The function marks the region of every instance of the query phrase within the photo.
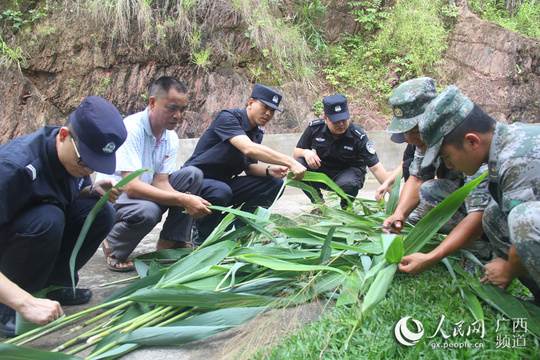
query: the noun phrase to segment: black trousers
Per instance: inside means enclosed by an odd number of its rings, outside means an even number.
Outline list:
[[[98,199],[77,199],[65,212],[55,205],[41,204],[21,211],[11,222],[0,229],[0,271],[9,279],[23,289],[29,292],[34,292],[42,289],[50,285],[71,286],[71,279],[69,267],[69,259],[85,220]],[[94,254],[100,244],[112,227],[114,221],[115,211],[110,203],[106,203],[99,211],[76,258],[75,271],[80,270]]]

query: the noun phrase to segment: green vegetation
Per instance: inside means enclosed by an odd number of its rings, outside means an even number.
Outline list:
[[[396,276],[386,298],[354,334],[347,349],[343,347],[353,327],[352,320],[358,311],[358,304],[336,307],[328,311],[322,318],[283,338],[278,343],[259,352],[255,359],[305,359],[352,360],[365,359],[376,360],[399,359],[409,360],[426,359],[505,359],[509,360],[536,359],[540,341],[529,332],[514,332],[512,326],[515,321],[500,313],[483,303],[485,333],[467,333],[477,320],[465,309],[458,295],[460,287],[470,282],[478,282],[478,276],[466,275],[455,282],[443,265],[439,265],[418,276],[412,276],[401,273]],[[417,331],[411,319],[415,319],[423,323],[424,335],[415,346],[407,346],[399,345],[394,334],[396,323],[405,316],[411,316],[408,322],[410,330]],[[443,315],[444,319],[441,329],[449,338],[445,339],[440,331],[432,339]],[[456,329],[461,329],[462,333],[453,334]]]
[[[20,72],[21,70],[21,63],[25,63],[25,58],[22,50],[18,45],[14,48],[10,48],[4,41],[0,33],[0,67],[8,66],[13,63],[17,65]]]
[[[381,105],[386,104],[386,100],[391,92],[391,79],[403,81],[413,77],[430,75],[437,78],[443,61],[443,54],[448,45],[447,36],[456,13],[453,9],[448,7],[447,2],[442,0],[432,1],[420,0],[398,1],[392,9],[382,8],[381,1],[369,0],[370,1],[350,2],[354,6],[360,6],[351,12],[357,16],[357,20],[370,35],[365,36],[361,32],[349,37],[330,50],[329,66],[325,70],[328,81],[342,91],[350,89],[360,89],[380,100]]]
[[[43,17],[47,17],[48,6],[43,9],[44,12],[39,8],[29,10],[28,13],[24,13],[18,10],[7,9],[0,13],[0,23],[3,23],[4,28],[13,33],[20,31],[24,25],[33,23],[39,19]]]
[[[16,64],[20,72],[22,63],[23,65],[26,61],[24,54],[24,50],[18,45],[9,45],[4,39],[4,37],[11,38],[25,27],[33,24],[39,20],[39,19],[47,16],[48,7],[46,7],[42,10],[39,6],[35,9],[32,9],[24,13],[18,10],[10,9],[6,9],[0,13],[0,67],[8,66],[11,64]]]
[[[469,8],[478,15],[484,19],[495,22],[510,30],[514,31],[523,35],[540,38],[540,1],[532,0],[514,1],[515,6],[509,6],[509,1],[499,0],[469,0]]]
[[[263,349],[277,358],[362,358],[416,358],[421,354],[430,354],[429,348],[437,344],[492,343],[497,319],[522,319],[518,329],[521,333],[519,355],[526,357],[533,353],[530,344],[538,345],[540,333],[540,310],[491,285],[481,285],[457,265],[446,262],[453,284],[440,269],[421,277],[411,277],[395,273],[402,256],[438,244],[432,237],[438,228],[448,220],[480,178],[452,194],[413,228],[404,228],[403,237],[381,232],[377,227],[385,216],[382,205],[366,200],[357,200],[345,211],[338,208],[339,200],[335,194],[330,196],[331,203],[317,205],[323,216],[306,214],[294,219],[272,214],[270,210],[259,208],[256,215],[233,209],[212,206],[213,211],[227,211],[227,216],[199,248],[166,250],[140,256],[135,261],[140,278],[108,297],[101,305],[61,319],[0,344],[0,351],[14,357],[35,356],[35,350],[26,350],[23,345],[75,321],[82,324],[72,329],[85,333],[71,336],[52,351],[73,355],[95,345],[88,358],[114,358],[143,345],[183,344],[199,340],[242,324],[271,309],[290,308],[318,299],[329,302],[336,300],[336,307],[328,318],[284,340],[285,348]],[[397,320],[411,315],[425,325],[426,336],[415,347],[403,348],[395,343],[391,335]],[[251,348],[251,339],[244,342],[235,341],[235,353],[250,359],[259,347]],[[476,355],[483,349],[468,348],[445,352],[448,358],[465,358]],[[324,182],[342,196],[346,195],[324,174],[306,173],[307,180]],[[237,216],[248,225],[235,229],[227,229]],[[317,193],[304,183],[288,180],[288,184]],[[479,298],[489,302],[500,314],[480,305]],[[409,340],[413,339],[402,329],[402,334]],[[91,225],[91,219],[85,222],[85,230]],[[43,353],[43,358],[52,358],[50,353]],[[82,231],[77,244],[85,239]],[[516,331],[504,335],[515,337]],[[77,258],[75,249],[71,259]],[[446,317],[448,321],[438,328]]]
[[[192,55],[192,61],[198,68],[202,68],[209,67],[212,63],[209,59],[211,55],[211,48],[208,48],[208,47],[198,52],[193,52]]]

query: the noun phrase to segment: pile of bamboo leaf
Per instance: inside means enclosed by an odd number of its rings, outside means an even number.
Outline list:
[[[323,215],[304,214],[292,220],[260,207],[255,215],[236,209],[212,207],[213,211],[223,211],[228,213],[220,224],[202,245],[194,251],[190,249],[165,250],[135,258],[136,268],[140,278],[111,295],[101,305],[61,319],[0,344],[0,353],[23,359],[53,359],[72,358],[89,348],[93,348],[87,359],[116,358],[143,345],[178,345],[200,340],[241,325],[271,309],[297,306],[321,297],[336,299],[336,306],[359,304],[355,329],[387,294],[402,256],[416,252],[427,246],[435,246],[433,238],[437,231],[452,215],[480,179],[457,191],[412,228],[407,226],[400,236],[381,233],[380,226],[388,213],[393,213],[399,189],[394,189],[386,212],[379,204],[358,199],[345,211],[333,206],[317,205]],[[493,287],[474,283],[460,291],[469,309],[477,319],[483,318],[482,309],[475,293],[508,316],[519,315],[530,318],[527,307],[517,300]],[[49,352],[24,347],[28,342],[67,326],[80,334]],[[308,173],[306,180],[324,182],[341,194],[341,190],[325,176]],[[540,338],[539,321],[529,321],[529,330]],[[247,226],[237,228],[230,226],[236,218],[241,218]],[[305,184],[288,180],[289,185],[312,191]],[[453,266],[448,268],[455,275]]]

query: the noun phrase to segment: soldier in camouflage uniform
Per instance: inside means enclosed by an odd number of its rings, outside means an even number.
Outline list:
[[[401,231],[401,223],[393,221],[407,219],[408,223],[415,224],[443,200],[465,183],[470,181],[477,176],[468,177],[449,169],[439,160],[425,169],[420,166],[427,148],[419,135],[418,122],[423,116],[425,110],[433,99],[438,95],[433,78],[424,77],[410,80],[400,85],[395,91],[389,100],[394,112],[394,117],[386,131],[396,134],[403,134],[408,143],[416,146],[414,157],[409,169],[410,177],[406,182],[394,214],[385,220],[384,225],[389,226],[394,223],[393,230]],[[486,181],[467,197],[466,202],[446,224],[440,229],[441,233],[449,234],[470,214],[483,211],[490,199]],[[403,268],[406,272],[419,273],[425,269],[416,269],[412,264],[410,268]],[[458,233],[462,237],[478,236],[482,234]],[[479,224],[481,219],[481,213],[472,215]],[[461,231],[467,231],[461,224]],[[478,176],[484,172],[479,172]]]
[[[423,120],[419,124],[421,134],[428,147],[422,163],[423,168],[429,166],[439,157],[443,159],[447,167],[472,175],[486,162],[489,166],[489,190],[493,198],[483,215],[483,226],[485,231],[500,257],[487,264],[484,278],[480,282],[490,282],[503,288],[507,287],[514,278],[518,278],[535,296],[536,304],[540,303],[540,213],[540,127],[518,124],[507,125],[496,122],[473,103],[454,86],[450,86],[430,105]]]

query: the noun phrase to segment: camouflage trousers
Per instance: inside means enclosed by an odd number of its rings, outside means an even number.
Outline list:
[[[433,179],[425,182],[420,186],[419,197],[420,201],[415,210],[411,213],[407,219],[408,222],[414,225],[418,223],[426,214],[434,208],[447,197],[460,187],[453,181],[445,179]],[[443,225],[439,231],[439,233],[448,234],[467,216],[466,206],[462,205],[448,222]]]
[[[536,295],[540,297],[540,201],[532,201],[520,204],[512,209],[507,217],[493,199],[484,211],[482,220],[485,233],[489,239],[497,255],[507,260],[509,250],[512,245],[515,247],[523,264],[529,273],[529,275],[518,279]],[[531,284],[531,280],[536,283],[536,289],[533,288],[535,284]]]

